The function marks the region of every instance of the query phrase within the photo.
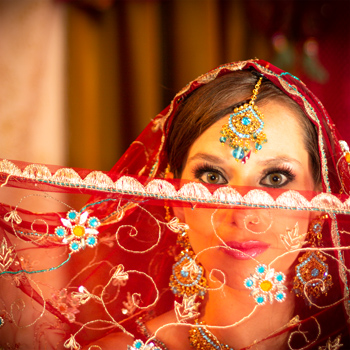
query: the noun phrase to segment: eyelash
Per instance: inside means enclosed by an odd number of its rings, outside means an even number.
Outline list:
[[[201,181],[202,182],[206,182],[201,179],[201,178],[205,173],[209,173],[210,172],[215,173],[219,175],[225,180],[225,184],[229,183],[228,182],[221,170],[210,164],[206,163],[203,164],[200,164],[195,167],[192,172],[195,178]]]
[[[259,184],[265,187],[279,188],[284,186],[291,182],[295,179],[296,175],[293,170],[291,166],[285,164],[278,167],[270,168],[265,170],[262,174],[262,177]],[[205,183],[202,178],[203,174],[211,172],[220,176],[226,182],[222,184],[227,184],[228,182],[226,178],[223,174],[221,170],[210,164],[204,163],[205,164],[200,164],[195,167],[192,172],[195,178],[200,181]],[[274,173],[283,175],[287,179],[282,185],[278,186],[263,184],[262,183],[268,176],[274,174]]]
[[[264,184],[262,184],[263,186],[268,187],[277,188],[282,187],[293,181],[295,179],[296,175],[293,170],[292,167],[286,164],[284,164],[279,167],[270,168],[265,170],[262,175],[262,179],[260,181],[260,185],[263,180],[264,180],[270,175],[275,174],[273,173],[284,175],[287,179],[287,181],[280,186],[276,186]]]

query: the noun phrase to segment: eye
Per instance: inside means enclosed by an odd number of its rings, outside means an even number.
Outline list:
[[[295,175],[290,171],[284,171],[280,170],[278,171],[274,171],[270,172],[266,175],[263,178],[260,182],[261,185],[268,187],[278,188],[286,185],[295,178]]]
[[[194,168],[193,171],[194,177],[200,181],[204,183],[211,184],[226,184],[228,183],[226,179],[220,170],[212,166],[213,165],[203,164],[205,165],[200,165]]]
[[[225,183],[225,181],[220,174],[219,174],[215,172],[208,172],[204,174],[203,174],[201,178],[202,181],[206,183],[212,184],[216,184]]]

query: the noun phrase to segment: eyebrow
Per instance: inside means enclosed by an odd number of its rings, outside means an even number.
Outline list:
[[[200,153],[197,153],[193,156],[188,159],[188,162],[195,160],[202,160],[218,164],[222,164],[226,163],[226,159],[224,158],[213,155],[212,154],[199,152]]]
[[[281,155],[279,156],[264,160],[258,160],[257,163],[258,165],[263,166],[273,166],[288,162],[289,163],[294,163],[300,166],[302,166],[301,162],[298,160],[294,158],[292,158],[286,155]]]
[[[301,162],[294,158],[292,158],[287,155],[281,155],[279,156],[263,160],[259,160],[257,161],[257,165],[262,166],[276,166],[286,162],[290,163],[294,163],[300,166],[302,166]],[[194,155],[188,159],[188,162],[196,160],[202,160],[218,164],[223,164],[227,162],[227,158],[224,158],[207,153],[199,152]]]

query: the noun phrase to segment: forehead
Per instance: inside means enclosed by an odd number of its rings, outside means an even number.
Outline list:
[[[271,157],[283,155],[288,155],[299,158],[302,161],[308,161],[308,155],[306,149],[303,135],[304,131],[300,122],[300,118],[296,111],[278,100],[266,102],[261,106],[257,106],[264,116],[264,131],[266,135],[267,141],[263,146],[261,150],[256,153],[252,154],[251,158]],[[207,129],[204,133],[199,136],[190,148],[188,156],[191,157],[194,153],[206,151],[212,153],[218,152],[227,154],[232,151],[227,145],[223,147],[219,143],[220,132],[224,124],[228,123],[229,114]]]

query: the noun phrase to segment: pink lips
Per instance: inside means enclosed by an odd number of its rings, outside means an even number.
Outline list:
[[[266,243],[259,241],[247,241],[243,242],[229,241],[230,242],[225,242],[226,244],[229,248],[222,248],[223,251],[227,254],[237,259],[242,260],[247,260],[251,258],[251,257],[255,257],[262,253],[269,248],[270,245]],[[228,249],[231,248],[233,249]]]

